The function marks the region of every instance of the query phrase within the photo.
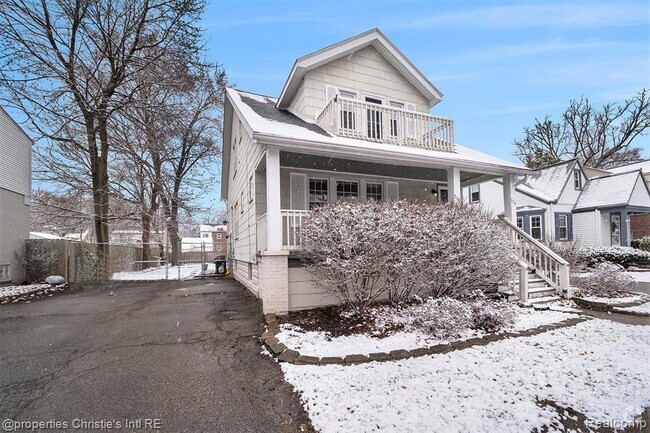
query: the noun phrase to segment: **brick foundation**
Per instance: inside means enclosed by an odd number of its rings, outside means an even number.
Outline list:
[[[284,252],[264,252],[258,259],[259,285],[259,290],[258,295],[262,302],[264,313],[274,313],[280,315],[287,314],[289,309],[289,289],[288,266],[288,253]]]

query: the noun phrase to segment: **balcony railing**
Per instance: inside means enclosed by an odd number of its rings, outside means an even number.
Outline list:
[[[317,124],[329,133],[339,136],[439,151],[454,152],[454,127],[453,120],[434,116],[428,114],[346,98],[337,95],[331,99],[317,119]]]

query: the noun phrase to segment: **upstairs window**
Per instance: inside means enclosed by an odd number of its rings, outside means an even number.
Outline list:
[[[337,193],[337,199],[342,199],[355,197],[359,197],[359,186],[358,182],[354,181],[336,181]]]
[[[559,240],[568,240],[569,236],[568,235],[568,219],[567,215],[560,214],[559,216],[558,214],[558,224],[557,231],[558,229],[558,234],[557,236]]]
[[[383,198],[383,184],[375,182],[366,182],[366,199],[373,201],[381,201]]]
[[[471,185],[469,188],[470,203],[476,203],[480,202],[480,185],[478,184],[474,184],[476,185]]]
[[[328,179],[309,178],[309,208],[310,210],[328,203]]]
[[[575,169],[577,170],[574,170],[574,188],[577,190],[581,190],[582,188],[582,179],[580,171],[580,170]]]

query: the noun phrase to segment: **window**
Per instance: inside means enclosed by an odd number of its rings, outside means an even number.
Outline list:
[[[523,217],[517,217],[516,220],[516,224],[519,229],[524,230],[524,221]]]
[[[530,235],[535,239],[540,240],[542,239],[541,216],[537,215],[533,215],[535,216],[530,216]]]
[[[469,187],[470,203],[476,203],[480,202],[480,186],[481,185],[477,184],[476,185],[472,185]]]
[[[359,186],[358,182],[354,181],[337,181],[336,185],[337,189],[337,199],[342,199],[354,197],[359,197]]]
[[[391,137],[398,137],[398,132],[399,128],[400,128],[398,124],[400,116],[399,112],[391,111],[390,118],[390,133]],[[393,101],[389,101],[389,105],[394,108],[402,109],[404,108],[404,104],[400,102]]]
[[[254,177],[251,175],[249,179],[248,192],[249,198],[249,202],[251,202],[253,201],[254,193]]]
[[[375,109],[369,106],[366,111],[367,111],[367,134],[368,138],[377,139],[381,140],[383,127],[382,123],[383,119],[383,114],[381,109]],[[382,105],[382,100],[377,98],[366,96],[365,99],[366,102],[373,104]]]
[[[374,201],[381,201],[383,197],[382,192],[383,194],[383,184],[375,182],[366,182],[366,199]]]
[[[203,233],[202,236],[204,238],[208,238],[210,234],[208,233]]]
[[[558,225],[557,229],[558,231],[557,236],[559,240],[568,240],[569,238],[568,223],[568,216],[564,214],[560,214],[559,216],[558,214]]]
[[[577,170],[574,170],[574,188],[577,190],[581,190],[582,188],[582,179],[580,171],[580,170],[575,169]]]
[[[216,235],[216,239],[221,240],[222,238],[222,233],[217,233]]]
[[[327,203],[328,201],[328,179],[323,179],[309,178],[309,208],[310,210]]]
[[[218,245],[217,244],[216,249],[218,252],[222,251],[222,245]]]

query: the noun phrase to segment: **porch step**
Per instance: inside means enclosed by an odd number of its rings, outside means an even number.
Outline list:
[[[530,298],[528,303],[534,306],[537,305],[541,305],[551,303],[563,299],[559,296],[555,295],[554,296],[550,296],[540,297],[532,299],[531,300]]]

